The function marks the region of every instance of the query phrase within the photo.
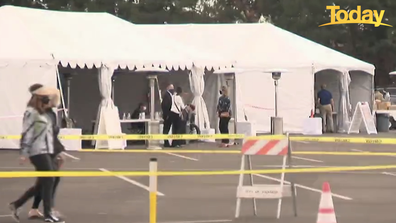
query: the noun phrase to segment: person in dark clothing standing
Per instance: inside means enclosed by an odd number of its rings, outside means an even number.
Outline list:
[[[171,83],[167,86],[167,90],[164,95],[163,95],[161,104],[163,120],[164,120],[163,127],[163,134],[168,134],[173,123],[175,122],[174,117],[171,113],[171,108],[174,102],[174,96],[173,98],[175,91],[174,92],[174,87]],[[164,140],[164,147],[170,147],[169,141],[168,140]]]
[[[54,165],[54,170],[60,170],[61,167],[64,161],[62,154],[65,150],[64,146],[63,146],[58,137],[60,129],[57,123],[57,117],[55,112],[51,108],[47,108],[46,114],[50,117],[52,124],[53,128],[54,140],[54,154],[51,155]],[[39,206],[42,200],[41,192],[39,192],[35,195],[33,203],[32,208],[28,213],[29,219],[44,218],[43,214],[39,210]],[[54,184],[52,193],[53,203],[52,208],[52,212],[56,217],[60,217],[60,213],[54,210],[54,201],[56,190],[58,186],[60,181],[60,177],[54,177]],[[29,89],[30,93],[32,93],[44,85],[38,84],[34,84]],[[59,102],[55,100],[58,98],[54,97],[50,102],[51,106],[58,107]]]
[[[51,119],[47,113],[47,109],[50,109],[52,106],[50,102],[55,97],[58,102],[59,100],[59,90],[55,88],[41,87],[32,92],[32,96],[28,104],[23,120],[23,129],[21,139],[21,153],[20,162],[25,163],[28,157],[30,161],[34,166],[37,171],[54,171],[55,169],[52,157],[55,151],[54,146],[54,138],[53,125]],[[19,210],[29,199],[41,192],[44,205],[44,222],[65,222],[52,214],[53,199],[52,194],[54,182],[54,177],[39,177],[36,181],[35,185],[27,190],[19,199],[9,204],[9,207],[12,212],[12,217],[19,222]]]
[[[332,113],[334,110],[334,101],[331,92],[326,89],[326,85],[322,83],[321,88],[322,89],[318,92],[317,97],[317,101],[320,109],[320,113],[322,118],[322,131],[324,134],[327,130],[332,133],[334,132],[334,128],[333,121]]]
[[[228,125],[231,118],[231,102],[228,96],[228,91],[226,86],[222,86],[220,93],[221,95],[218,102],[217,109],[218,114],[219,118],[219,129],[221,134],[229,134],[229,130]],[[229,139],[222,139],[221,142],[221,147],[228,147],[229,145]]]

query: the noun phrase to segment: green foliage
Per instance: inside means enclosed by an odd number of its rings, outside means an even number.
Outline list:
[[[367,0],[363,1],[353,0],[140,0],[139,4],[134,4],[132,0],[0,0],[0,6],[9,4],[27,7],[44,8],[55,10],[66,10],[96,12],[103,11],[111,13],[134,23],[147,24],[178,23],[224,23],[247,22],[258,22],[261,15],[269,19],[275,25],[322,44],[376,65],[376,84],[386,84],[389,80],[388,72],[396,69],[396,39],[394,29],[390,27],[376,27],[372,25],[354,24],[319,27],[319,25],[330,21],[330,13],[325,6],[335,4],[346,10],[356,9],[357,5],[362,5],[362,9],[385,10],[384,22],[396,26],[396,0]]]

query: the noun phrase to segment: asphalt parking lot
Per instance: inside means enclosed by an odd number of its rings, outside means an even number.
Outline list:
[[[258,216],[253,216],[251,200],[243,200],[241,217],[234,220],[238,175],[218,176],[163,176],[158,179],[158,223],[213,223],[218,222],[315,223],[317,214],[322,183],[328,181],[331,186],[338,223],[394,223],[394,211],[396,207],[395,187],[396,179],[396,170],[385,170],[383,171],[366,171],[331,173],[300,173],[286,176],[286,181],[293,179],[297,187],[297,199],[298,217],[293,216],[291,198],[284,198],[281,219],[275,219],[277,200],[258,200]],[[63,178],[57,195],[56,206],[66,217],[67,222],[80,223],[143,223],[149,221],[148,177],[93,177],[91,178]],[[91,153],[69,152],[70,158],[64,168],[65,170],[84,171],[147,171],[150,157],[158,157],[158,169],[165,171],[194,171],[235,170],[239,169],[241,156],[236,154],[193,154],[171,153],[164,154],[126,153]],[[292,163],[297,167],[316,167],[386,165],[393,165],[396,161],[396,157],[388,156],[378,157],[352,156],[295,155]],[[366,151],[386,152],[393,151],[394,146],[331,143],[293,142],[293,151],[345,151],[353,152]],[[0,223],[12,222],[6,204],[19,196],[34,180],[30,179],[0,179],[0,199],[4,204],[0,209]],[[0,171],[16,171],[32,169],[29,165],[21,166],[17,163],[18,153],[14,151],[0,151]],[[282,157],[254,156],[252,160],[254,169],[267,169],[280,168]],[[255,184],[279,184],[279,174],[262,175],[257,173],[254,177]],[[187,149],[219,149],[210,144],[189,145]],[[25,215],[31,203],[24,207],[22,222],[27,222]],[[240,149],[236,146],[229,149]]]

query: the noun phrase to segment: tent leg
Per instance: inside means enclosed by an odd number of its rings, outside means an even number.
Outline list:
[[[159,122],[156,122],[155,119],[155,83],[157,76],[155,75],[152,75],[148,76],[150,88],[150,122],[148,125],[148,134],[158,134],[159,132]],[[159,140],[148,140],[147,143],[148,146],[147,149],[152,150],[158,150],[162,149],[159,145]]]

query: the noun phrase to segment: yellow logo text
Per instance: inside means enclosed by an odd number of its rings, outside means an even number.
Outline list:
[[[319,27],[331,25],[344,24],[371,24],[375,26],[376,27],[383,26],[387,26],[392,27],[391,25],[383,23],[382,22],[384,16],[385,10],[382,10],[378,12],[377,10],[372,10],[368,9],[361,11],[361,6],[357,6],[357,10],[351,10],[348,12],[345,10],[340,10],[340,6],[326,6],[326,10],[330,10],[330,15],[331,19],[329,23],[323,24],[319,26]]]

